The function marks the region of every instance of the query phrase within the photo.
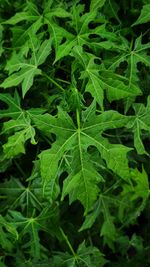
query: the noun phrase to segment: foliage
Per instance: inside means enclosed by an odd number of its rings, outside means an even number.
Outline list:
[[[75,267],[148,266],[150,262],[148,257],[150,249],[149,242],[149,201],[150,123],[150,97],[148,84],[150,80],[150,46],[149,37],[150,5],[148,0],[139,1],[93,0],[89,1],[69,0],[44,0],[15,1],[0,0],[0,57],[1,61],[0,70],[0,137],[0,195],[1,201],[0,212],[0,267],[15,266],[28,267],[32,266]]]

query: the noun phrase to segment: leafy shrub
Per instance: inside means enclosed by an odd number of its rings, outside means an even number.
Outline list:
[[[149,163],[150,135],[150,99],[149,95],[150,69],[150,46],[149,37],[150,5],[148,0],[139,1],[93,0],[89,1],[69,0],[20,1],[0,0],[0,49],[1,67],[0,82],[0,112],[1,126],[0,157],[0,173],[1,177],[0,188],[1,208],[0,223],[0,267],[17,266],[22,267],[39,266],[43,267],[54,266],[74,267],[131,266],[148,266],[150,262],[148,256],[150,251],[149,240],[149,185],[148,176],[150,172]]]

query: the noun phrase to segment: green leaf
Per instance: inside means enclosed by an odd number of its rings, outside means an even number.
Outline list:
[[[39,231],[46,232],[52,232],[51,228],[50,231],[46,225],[45,220],[45,219],[50,222],[49,225],[51,225],[50,219],[53,220],[54,213],[56,213],[56,209],[53,210],[53,211],[48,208],[44,208],[41,213],[37,216],[25,217],[21,212],[15,211],[9,211],[9,213],[7,216],[7,220],[12,223],[14,227],[18,230],[19,238],[21,240],[26,240],[23,246],[23,248],[31,257],[36,259],[37,260],[41,258],[42,250],[42,246],[40,242]]]
[[[0,117],[1,118],[10,117],[14,119],[18,118],[22,114],[22,110],[20,106],[20,99],[18,94],[17,91],[15,91],[14,96],[13,98],[10,94],[2,93],[0,95],[0,100],[4,102],[8,105],[8,108],[6,109],[1,110]]]
[[[135,168],[132,172],[132,177],[131,184],[125,185],[124,186],[121,194],[124,201],[128,201],[129,204],[130,202],[130,206],[128,208],[122,205],[119,206],[119,216],[122,221],[125,216],[124,215],[126,212],[127,214],[127,218],[125,222],[124,221],[124,225],[127,225],[132,221],[139,217],[145,206],[149,197],[149,187],[148,178],[147,174],[143,168],[141,173],[136,169]],[[135,203],[135,205],[132,204]],[[130,207],[130,212],[129,210]],[[136,205],[136,209],[135,207]]]
[[[80,231],[87,230],[85,229],[90,229],[95,222],[101,211],[101,201],[98,199],[95,204],[95,206],[94,204],[90,212],[87,214],[85,219],[80,229],[78,230]]]
[[[69,153],[72,159],[69,166],[69,175],[64,182],[62,197],[69,193],[70,198],[70,202],[79,199],[85,208],[85,213],[89,210],[96,199],[99,190],[97,186],[98,182],[104,182],[101,176],[97,171],[90,160],[87,152],[87,148],[92,145],[96,147],[100,153],[102,158],[106,161],[108,168],[118,175],[123,179],[128,180],[130,176],[127,157],[127,153],[132,149],[119,144],[110,144],[106,139],[101,136],[102,132],[107,129],[120,127],[126,124],[129,119],[126,117],[114,111],[109,111],[97,116],[91,117],[90,114],[84,119],[83,126],[81,121],[81,127],[76,128],[71,119],[66,113],[59,109],[58,118],[56,118],[47,114],[41,116],[37,116],[33,118],[36,126],[44,133],[48,136],[52,133],[56,134],[57,140],[53,145],[51,149],[44,151],[40,154],[41,168],[41,173],[44,184],[50,183],[52,188],[52,196],[56,196],[55,192],[56,190],[57,180],[59,176],[59,167],[65,154]]]
[[[82,16],[80,16],[81,10],[83,11],[83,6],[81,5],[77,5],[76,8],[72,7],[73,9],[72,20],[70,24],[73,29],[74,32],[75,30],[75,34],[72,34],[72,31],[69,31],[57,25],[53,20],[49,14],[45,14],[45,23],[49,25],[49,29],[51,36],[52,34],[53,43],[55,47],[56,54],[54,63],[55,63],[62,58],[69,54],[74,46],[77,45],[81,45],[85,44],[89,41],[89,37],[90,33],[94,31],[90,30],[88,26],[90,22],[92,22],[96,15],[96,12],[94,11],[87,13],[86,13]],[[65,39],[66,40],[62,43],[63,39]],[[79,20],[77,23],[77,16]]]
[[[46,7],[44,10],[45,15],[50,18],[53,17],[57,16],[56,17],[64,18],[71,17],[71,14],[61,7],[57,7],[53,9],[52,8],[50,12],[46,12]]]
[[[37,66],[38,66],[44,63],[49,54],[50,54],[51,50],[51,39],[47,40],[46,40],[42,43],[36,56],[37,60]]]
[[[93,167],[94,166],[90,166],[88,159],[84,159],[84,154],[83,156],[81,149],[80,152],[81,169],[77,174],[71,173],[65,181],[64,184],[62,198],[63,199],[65,195],[70,194],[70,202],[71,204],[74,200],[79,199],[83,205],[85,208],[86,206],[86,212],[90,209],[92,205],[96,200],[97,196],[99,192],[99,187],[98,189],[97,183],[101,182],[104,180],[103,179]],[[83,145],[79,143],[79,148]]]
[[[135,84],[136,84],[139,79],[138,75],[139,71],[137,67],[137,64],[140,62],[144,63],[146,66],[150,67],[149,58],[148,54],[147,53],[147,49],[149,49],[150,47],[150,43],[142,44],[142,35],[140,35],[135,41],[135,43],[133,49],[131,49],[130,44],[131,43],[127,43],[124,48],[125,48],[125,51],[115,58],[114,58],[113,62],[109,67],[110,70],[114,70],[119,66],[121,62],[125,62],[125,60],[128,64],[128,67],[126,71],[126,75],[128,79],[129,77],[129,87],[130,87]]]
[[[26,45],[29,40],[30,40],[30,36],[35,36],[37,32],[43,24],[42,21],[42,17],[40,17],[34,22],[30,24],[32,25],[27,25],[26,27],[22,26],[15,26],[12,28],[13,40],[12,39],[13,43],[13,47],[15,48],[20,47]]]
[[[105,71],[104,73],[103,79],[101,82],[102,86],[106,91],[108,99],[111,102],[115,100],[119,100],[125,98],[136,96],[141,94],[141,90],[136,86],[133,84],[129,86],[124,83],[123,80],[119,79],[118,79],[117,75],[115,76],[114,74],[111,78],[111,72],[110,75],[106,73],[106,78],[105,75]]]
[[[90,9],[91,11],[97,9],[97,8],[101,8],[105,3],[105,0],[91,0]]]
[[[18,239],[18,234],[14,225],[13,224],[8,222],[5,218],[0,215],[0,229],[1,233],[0,238],[0,243],[1,247],[7,251],[11,251],[13,247],[13,242]]]
[[[5,24],[9,24],[14,25],[24,20],[31,21],[37,20],[39,17],[39,16],[32,15],[27,12],[20,12],[18,13],[17,13],[12,17],[4,22],[2,23]]]
[[[24,148],[25,142],[29,139],[31,139],[31,143],[34,144],[36,144],[36,142],[34,138],[35,134],[35,130],[34,129],[30,124],[30,120],[29,119],[26,119],[22,120],[14,120],[16,121],[11,120],[5,123],[3,128],[3,132],[5,132],[9,131],[13,129],[15,131],[14,135],[9,136],[8,139],[7,144],[6,142],[3,146],[3,151],[6,159],[10,159],[21,153],[25,153],[25,146]]]
[[[150,1],[146,0],[139,1],[93,0],[89,1],[71,0],[40,0],[36,1],[32,0],[21,1],[1,0],[0,5],[0,131],[0,248],[0,266],[37,267],[101,267],[105,266],[114,267],[138,267],[150,265],[149,258],[149,197],[150,191],[149,187],[150,159],[149,143],[150,127],[150,95],[149,91],[150,75],[149,9]],[[143,229],[139,223],[144,217]],[[130,232],[138,230],[138,235]]]
[[[48,55],[50,54],[51,50],[51,40],[46,40],[42,43],[40,47],[38,45],[40,44],[37,44],[37,48],[33,45],[35,45],[34,39],[31,38],[32,54],[31,58],[27,61],[23,58],[22,57],[22,62],[19,61],[19,58],[20,54],[13,54],[13,56],[9,64],[7,64],[6,69],[11,73],[17,70],[19,70],[20,71],[16,72],[8,77],[4,81],[0,86],[4,88],[8,88],[14,86],[16,86],[22,83],[22,92],[23,98],[33,84],[34,78],[36,75],[40,75],[42,73],[40,69],[38,69],[38,66],[44,63]],[[39,50],[36,52],[34,51]],[[21,69],[21,70],[18,69],[22,68]]]
[[[146,23],[150,21],[150,4],[146,4],[148,5],[144,5],[141,11],[141,13],[139,17],[136,21],[136,22],[131,25],[134,26],[140,24]]]
[[[57,254],[53,256],[53,259],[54,267],[59,267],[64,266],[64,262],[65,264],[65,266],[70,267],[82,266],[87,267],[85,266],[92,267],[103,267],[107,261],[108,260],[105,260],[104,256],[96,247],[92,246],[86,246],[85,241],[83,241],[79,246],[75,255],[71,255],[67,252],[57,252]]]
[[[145,148],[142,141],[142,132],[144,131],[149,133],[150,131],[149,115],[150,109],[150,98],[149,96],[147,100],[147,104],[146,108],[143,104],[136,104],[138,103],[133,104],[133,105],[135,112],[135,116],[133,116],[133,118],[129,123],[127,126],[130,130],[131,128],[134,134],[134,145],[136,149],[139,154],[145,154],[149,155],[145,149]]]
[[[22,81],[22,88],[23,98],[27,92],[33,84],[33,79],[35,75],[37,75],[41,74],[41,70],[37,69],[35,66],[31,66],[29,67],[25,67],[21,69],[18,73],[15,73],[10,76],[4,80],[4,81],[0,86],[4,88],[7,88],[19,85]]]
[[[113,224],[114,219],[110,214],[109,210],[105,202],[102,199],[103,211],[104,216],[104,220],[101,230],[101,236],[104,236],[104,244],[106,244],[111,248],[114,250],[114,244],[113,244],[116,239],[117,235],[117,233],[114,223]]]
[[[128,85],[128,80],[127,80],[119,75],[115,74],[108,70],[104,69],[104,67],[99,65],[94,62],[96,58],[92,55],[87,53],[84,53],[82,48],[78,46],[76,46],[73,50],[73,54],[76,59],[81,65],[83,69],[83,70],[80,77],[82,79],[88,78],[88,83],[86,84],[85,91],[87,91],[91,93],[91,94],[96,100],[99,104],[103,110],[104,90],[106,90],[107,97],[110,102],[121,99],[135,96],[141,94],[141,92],[139,88],[133,84]]]
[[[25,188],[18,179],[12,178],[8,181],[6,180],[5,182],[1,183],[0,184],[0,192],[1,196],[6,196],[6,199],[3,200],[1,204],[3,210],[6,209],[14,207],[17,207],[17,203],[19,199],[18,199],[20,196],[20,200],[22,198],[25,190]]]
[[[4,102],[9,107],[6,109],[2,109],[0,113],[0,118],[10,118],[14,119],[14,120],[19,118],[20,119],[24,118],[27,114],[30,116],[35,115],[39,115],[45,112],[47,110],[43,108],[31,108],[27,110],[23,110],[21,106],[19,94],[15,90],[14,96],[11,96],[11,94],[5,93],[0,93],[0,100]]]
[[[108,260],[105,260],[104,256],[96,247],[92,246],[86,246],[84,240],[83,243],[80,244],[77,251],[77,256],[79,260],[80,263],[81,261],[81,266],[83,265],[91,267],[95,267],[104,266],[107,261]]]

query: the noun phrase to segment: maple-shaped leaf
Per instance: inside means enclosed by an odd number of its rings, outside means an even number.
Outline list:
[[[9,133],[14,132],[14,134],[9,136],[7,142],[3,145],[3,149],[4,157],[7,159],[11,159],[11,158],[16,156],[21,153],[25,153],[25,146],[24,148],[25,142],[29,139],[31,139],[31,143],[34,144],[36,144],[36,142],[34,138],[35,134],[35,130],[34,129],[31,125],[30,120],[29,118],[23,118],[25,119],[11,120],[9,121],[4,123],[3,130],[2,134],[3,133]]]
[[[0,192],[1,196],[5,196],[4,199],[1,204],[1,210],[7,210],[9,206],[10,209],[15,208],[17,207],[19,199],[21,204],[24,196],[23,196],[25,192],[25,188],[19,180],[12,177],[8,182],[7,180],[5,181],[6,182],[0,183]]]
[[[131,128],[134,134],[134,145],[136,149],[138,154],[145,154],[149,155],[147,151],[145,149],[142,139],[142,132],[144,131],[150,133],[150,122],[149,118],[150,106],[150,97],[148,97],[147,100],[147,104],[146,108],[142,103],[135,103],[134,102],[133,107],[135,111],[135,115],[132,119],[127,126],[130,130]]]
[[[11,75],[3,81],[3,82],[0,86],[0,87],[7,88],[14,86],[16,86],[22,83],[22,92],[23,98],[27,92],[33,84],[34,77],[41,74],[42,73],[38,66],[44,63],[44,62],[51,51],[51,39],[45,41],[39,45],[39,42],[36,43],[37,39],[35,39],[31,37],[30,39],[30,43],[32,51],[32,53],[31,57],[27,60],[26,59],[22,57],[22,61],[20,61],[20,53],[16,54],[16,52],[12,55],[12,59],[10,59],[10,64],[8,60],[6,67],[6,68],[9,72]],[[18,70],[18,72],[15,71]]]
[[[58,185],[59,167],[65,154],[69,153],[72,159],[70,163],[70,171],[69,176],[65,179],[63,188],[62,199],[69,193],[70,202],[79,199],[85,208],[85,212],[87,212],[95,201],[99,192],[98,183],[103,182],[103,178],[97,171],[93,164],[89,159],[89,155],[87,151],[88,147],[93,146],[97,148],[100,153],[102,159],[106,160],[107,167],[123,179],[129,181],[130,173],[128,165],[127,154],[131,149],[120,144],[110,144],[106,138],[102,137],[102,133],[107,129],[116,128],[125,126],[130,118],[122,115],[117,112],[111,111],[105,112],[97,116],[95,114],[95,104],[92,104],[86,111],[83,116],[83,121],[79,119],[78,114],[77,117],[77,127],[67,113],[60,109],[59,109],[57,118],[48,114],[40,116],[33,116],[33,119],[36,126],[39,129],[47,136],[54,132],[57,141],[53,143],[51,148],[42,152],[39,156],[41,163],[41,173],[44,184],[51,183],[52,197]]]
[[[116,219],[113,215],[113,210],[115,209],[117,215],[117,211],[116,207],[121,203],[124,208],[128,205],[119,199],[119,196],[110,193],[111,189],[113,188],[110,188],[110,190],[108,189],[109,194],[107,195],[105,191],[100,193],[98,200],[95,203],[89,212],[85,217],[85,219],[79,231],[83,231],[84,230],[89,229],[92,227],[96,220],[98,220],[99,224],[99,229],[100,235],[101,237],[102,235],[104,244],[107,244],[113,251],[114,249],[114,242],[115,242],[118,235],[118,232],[115,223],[116,223]]]
[[[43,24],[42,21],[42,17],[38,10],[37,5],[36,5],[33,3],[28,1],[21,12],[18,12],[13,16],[7,20],[4,21],[3,24],[13,25],[12,30],[13,37],[12,40],[12,44],[15,50],[17,48],[22,49],[23,45],[27,47],[27,43],[30,38],[29,36],[33,34],[33,36],[36,35],[37,32]],[[16,24],[20,23],[19,24],[19,25]]]
[[[77,256],[79,260],[80,263],[81,261],[81,266],[88,266],[92,267],[97,266],[97,267],[101,266],[102,267],[108,261],[104,259],[104,254],[101,253],[96,247],[92,246],[86,246],[85,242],[83,241],[79,246],[77,252]]]
[[[131,25],[134,26],[140,24],[146,23],[150,21],[150,4],[146,4],[148,5],[144,5],[141,11],[141,13],[139,17],[136,21],[136,22]]]
[[[86,246],[85,241],[83,241],[79,246],[76,252],[72,256],[70,253],[66,252],[56,252],[54,256],[53,257],[53,261],[54,267],[59,267],[64,266],[64,262],[66,267],[78,267],[76,266],[82,267],[80,266],[84,267],[88,266],[89,267],[103,267],[107,261],[104,257],[104,254],[101,253],[99,249],[93,246]]]
[[[90,31],[88,25],[94,18],[96,15],[95,11],[88,13],[87,13],[80,17],[80,15],[83,11],[84,8],[83,5],[78,5],[77,7],[76,5],[76,10],[73,6],[72,17],[72,24],[73,28],[74,26],[75,21],[79,21],[77,22],[76,31],[76,35],[73,34],[65,29],[64,29],[53,21],[51,17],[49,17],[47,13],[45,16],[45,23],[49,24],[49,29],[53,39],[53,42],[55,46],[56,55],[55,60],[54,62],[58,61],[61,58],[69,54],[72,48],[79,43],[85,44]],[[61,44],[61,43],[64,37],[66,40],[65,42]],[[78,18],[80,20],[77,20],[77,16]]]
[[[20,98],[16,90],[13,97],[9,94],[5,93],[1,93],[0,96],[0,100],[4,102],[4,103],[8,105],[8,108],[1,110],[0,118],[7,118],[8,120],[3,123],[3,126],[1,134],[5,134],[7,137],[7,141],[3,146],[3,154],[2,159],[3,165],[5,160],[11,159],[21,153],[25,153],[25,145],[26,141],[30,139],[32,144],[36,144],[35,137],[34,139],[35,133],[35,131],[31,124],[30,117],[30,116],[35,115],[41,114],[45,112],[45,109],[39,108],[33,108],[26,110],[22,109],[20,101]]]
[[[0,93],[0,100],[5,103],[8,107],[7,109],[2,109],[0,113],[0,118],[12,118],[14,120],[18,118],[20,119],[24,118],[27,114],[30,115],[30,114],[37,115],[44,113],[47,110],[43,108],[31,108],[27,110],[22,109],[21,104],[20,98],[18,93],[16,90],[13,97],[11,94],[7,93]]]
[[[105,89],[109,101],[112,102],[112,101],[135,96],[140,94],[141,92],[139,88],[133,84],[130,86],[128,86],[128,80],[127,80],[119,75],[115,74],[109,70],[105,69],[103,65],[99,65],[95,63],[96,57],[95,57],[91,54],[83,52],[83,50],[80,46],[76,46],[73,50],[72,54],[75,58],[77,62],[74,63],[73,70],[74,72],[78,67],[77,63],[81,65],[82,69],[80,67],[81,73],[81,74],[80,78],[83,79],[88,78],[88,82],[85,87],[85,91],[87,91],[91,93],[91,94],[96,100],[99,104],[101,108],[103,108],[104,92]]]
[[[28,214],[35,208],[40,211],[43,207],[42,203],[44,202],[46,198],[44,200],[43,190],[41,181],[36,172],[36,176],[34,178],[34,172],[30,178],[34,180],[33,181],[28,183],[28,185],[26,188],[17,178],[11,177],[10,180],[6,180],[5,182],[1,183],[0,184],[0,193],[2,197],[3,195],[3,199],[1,203],[1,210],[3,211],[8,209],[15,209],[19,207]],[[48,194],[48,187],[47,189],[47,196]],[[48,195],[47,198],[48,200]]]
[[[135,41],[133,48],[131,46],[129,42],[125,42],[125,50],[123,51],[117,56],[113,58],[113,61],[109,67],[109,69],[114,71],[119,66],[121,62],[126,62],[128,63],[126,71],[126,77],[128,77],[129,81],[129,86],[133,85],[132,84],[132,83],[136,83],[139,79],[138,75],[139,71],[137,67],[137,64],[140,62],[147,66],[148,67],[150,67],[150,58],[147,53],[147,51],[150,47],[150,43],[142,44],[142,35],[140,35]]]
[[[127,184],[123,186],[123,189],[121,193],[122,200],[126,201],[128,204],[128,208],[126,205],[126,207],[122,205],[122,202],[120,202],[119,209],[119,216],[120,220],[124,221],[124,224],[125,225],[129,224],[139,216],[145,207],[146,204],[149,197],[149,185],[147,173],[145,171],[143,167],[142,172],[140,172],[136,169],[132,170],[132,174],[131,183],[127,185]],[[125,214],[127,214],[127,218],[124,220],[125,216]]]
[[[140,35],[135,41],[132,45],[125,38],[121,38],[124,45],[124,49],[122,49],[118,54],[119,50],[117,51],[118,55],[113,57],[112,60],[104,60],[104,64],[107,66],[107,70],[112,70],[110,71],[117,72],[120,68],[120,70],[123,69],[123,76],[121,75],[124,79],[126,76],[127,80],[125,83],[126,83],[128,88],[128,91],[132,92],[133,91],[138,93],[134,95],[130,94],[125,100],[125,111],[126,113],[134,101],[136,95],[140,95],[141,94],[141,90],[139,86],[139,79],[140,81],[139,74],[140,72],[138,67],[138,63],[142,63],[143,64],[149,68],[150,66],[150,58],[148,54],[148,50],[150,47],[150,43],[142,44],[142,35]],[[120,66],[121,62],[123,65],[123,67]]]
[[[7,215],[7,219],[8,223],[11,223],[18,232],[19,236],[18,245],[20,245],[20,241],[22,244],[22,240],[24,240],[23,249],[33,258],[40,259],[43,248],[40,242],[39,231],[42,231],[55,234],[54,233],[52,229],[49,229],[49,225],[51,225],[51,221],[55,220],[57,219],[53,218],[55,213],[57,212],[56,209],[44,208],[37,217],[33,213],[31,217],[26,217],[20,212],[11,209]],[[55,227],[57,227],[56,224]]]
[[[56,54],[54,63],[55,63],[62,58],[70,54],[74,46],[78,45],[82,46],[85,44],[92,48],[93,49],[96,47],[102,47],[110,49],[113,45],[117,47],[117,37],[115,33],[112,33],[107,30],[106,29],[105,24],[101,26],[97,26],[94,30],[89,28],[89,24],[93,22],[96,17],[97,13],[97,9],[93,8],[90,12],[85,13],[84,10],[84,5],[79,4],[77,5],[72,7],[70,14],[70,21],[68,22],[69,26],[63,27],[54,21],[49,13],[44,15],[45,21],[44,23],[48,24],[50,33],[52,37],[54,46],[55,46],[55,50]],[[93,39],[93,34],[97,34],[98,40]],[[114,44],[112,41],[112,45],[110,42],[113,38],[114,42]],[[109,41],[103,41],[104,37],[105,38]]]
[[[33,217],[29,218],[24,217],[20,212],[14,211],[9,211],[9,213],[7,216],[7,220],[12,222],[18,231],[19,233],[19,239],[23,238],[22,237],[22,236],[26,236],[28,234],[30,238],[28,242],[27,240],[26,246],[26,250],[28,248],[32,257],[40,258],[40,252],[41,248],[40,239],[38,233],[39,229],[39,225],[36,218]]]
[[[18,84],[22,83],[22,92],[24,97],[26,93],[30,88],[33,84],[33,79],[35,75],[37,75],[41,74],[41,71],[35,67],[33,66],[28,66],[30,67],[25,67],[18,73],[13,74],[4,80],[4,81],[0,86],[3,88],[8,88],[13,86],[17,86]]]

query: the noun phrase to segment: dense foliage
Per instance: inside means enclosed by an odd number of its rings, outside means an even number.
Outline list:
[[[150,46],[149,38],[150,28],[150,0],[88,0],[22,0],[18,1],[10,0],[0,0],[0,116],[0,197],[1,201],[0,210],[0,267],[29,267],[33,266],[50,267],[125,267],[145,267],[150,265],[150,246],[149,183],[148,176],[150,172]]]

